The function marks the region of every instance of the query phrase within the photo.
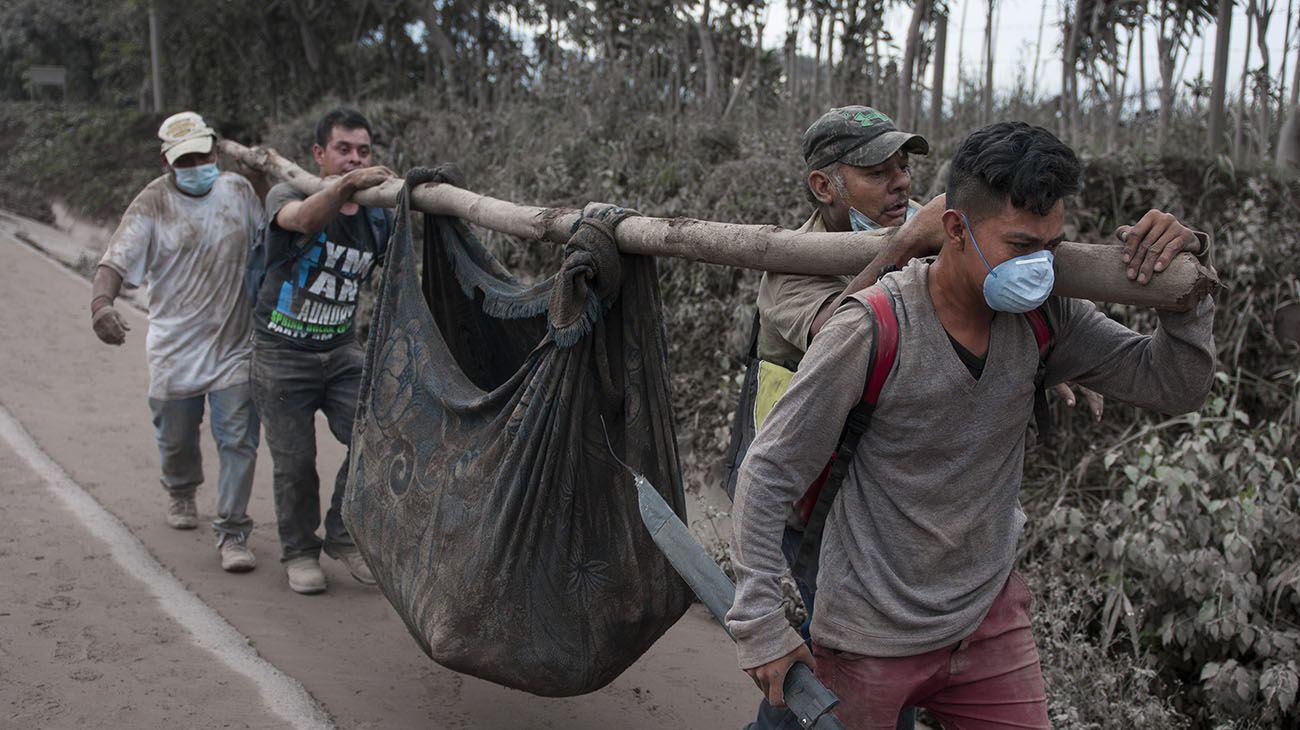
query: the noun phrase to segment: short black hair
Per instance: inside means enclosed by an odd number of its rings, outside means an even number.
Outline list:
[[[325,148],[335,127],[340,127],[346,130],[359,129],[365,129],[373,138],[373,133],[369,122],[362,114],[353,109],[345,107],[338,107],[329,111],[321,117],[316,126],[315,133],[315,143]]]
[[[951,163],[946,190],[948,207],[965,211],[970,218],[999,214],[1008,201],[1016,208],[1045,216],[1065,197],[1081,189],[1081,166],[1075,153],[1048,130],[1022,122],[997,122],[975,131],[964,140]]]

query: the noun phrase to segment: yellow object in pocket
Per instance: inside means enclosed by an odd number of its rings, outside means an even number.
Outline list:
[[[758,380],[754,404],[754,431],[757,432],[776,403],[786,392],[792,379],[794,372],[771,362],[759,360]]]

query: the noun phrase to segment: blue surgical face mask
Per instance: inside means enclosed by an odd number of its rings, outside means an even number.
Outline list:
[[[883,227],[856,209],[850,206],[849,215],[851,227],[854,232],[876,230]],[[906,210],[904,217],[904,222],[911,218],[914,212],[910,204]]]
[[[989,272],[984,281],[983,290],[986,302],[991,309],[1004,312],[1021,313],[1032,311],[1045,302],[1054,287],[1054,257],[1051,251],[1045,250],[1009,259],[994,267],[990,267],[976,240],[969,220],[963,212],[962,217],[976,250]]]
[[[214,162],[190,167],[181,167],[173,168],[177,185],[183,192],[195,196],[205,195],[214,185],[220,173],[218,166]]]

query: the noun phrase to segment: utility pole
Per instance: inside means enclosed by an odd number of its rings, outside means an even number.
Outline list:
[[[153,103],[155,113],[163,113],[163,98],[160,68],[161,64],[161,30],[155,2],[150,2],[148,13],[150,40],[151,70],[152,79]]]

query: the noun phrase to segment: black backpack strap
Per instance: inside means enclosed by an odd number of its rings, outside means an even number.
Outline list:
[[[733,498],[740,467],[755,434],[754,419],[754,410],[759,377],[760,365],[757,355],[757,345],[760,322],[757,308],[753,317],[749,350],[746,362],[746,371],[736,409],[733,415],[730,439],[725,458],[728,470],[725,488],[729,498]]]
[[[805,526],[792,571],[794,575],[802,575],[805,567],[818,561],[822,534],[831,508],[842,484],[862,436],[868,429],[882,389],[892,370],[897,356],[899,329],[892,296],[882,286],[873,286],[863,296],[874,318],[875,332],[872,341],[866,380],[862,397],[849,413],[837,446],[832,455],[826,478],[819,484],[814,484],[795,507],[804,510]]]
[[[756,307],[752,319],[750,343],[748,353],[748,359],[752,361],[758,358],[757,348],[760,329],[760,312]]]

